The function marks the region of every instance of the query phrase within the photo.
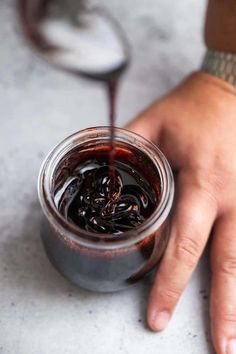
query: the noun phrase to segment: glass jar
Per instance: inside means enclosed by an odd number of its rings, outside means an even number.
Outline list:
[[[41,231],[42,240],[49,259],[58,271],[77,285],[93,291],[115,291],[124,288],[140,279],[158,264],[165,250],[168,240],[168,216],[172,207],[174,191],[174,183],[171,169],[165,157],[156,146],[142,137],[128,130],[116,128],[115,132],[116,150],[116,159],[128,158],[129,162],[137,167],[137,171],[142,171],[146,176],[153,190],[157,191],[159,185],[159,202],[151,216],[140,225],[130,231],[126,231],[114,237],[110,234],[100,234],[86,231],[71,223],[61,215],[56,206],[54,198],[56,186],[64,181],[73,163],[81,157],[86,158],[86,154],[96,154],[109,153],[110,139],[110,127],[95,127],[78,132],[70,136],[56,146],[45,159],[40,172],[38,184],[38,190],[39,198],[44,215]]]

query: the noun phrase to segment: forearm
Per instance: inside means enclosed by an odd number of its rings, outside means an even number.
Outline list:
[[[236,53],[236,0],[209,0],[206,18],[205,29],[205,40],[207,47],[213,49],[223,51]]]

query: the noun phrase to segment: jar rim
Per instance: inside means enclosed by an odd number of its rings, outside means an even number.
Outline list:
[[[41,206],[44,213],[49,222],[57,229],[59,233],[66,237],[71,241],[86,247],[106,250],[129,247],[137,243],[142,241],[149,236],[163,224],[169,214],[173,202],[174,192],[174,181],[172,172],[169,164],[163,153],[154,144],[138,134],[123,128],[119,128],[115,127],[115,141],[120,141],[132,144],[138,148],[142,148],[142,152],[153,162],[158,171],[161,181],[161,197],[154,212],[140,225],[128,231],[123,232],[116,237],[111,237],[111,234],[98,234],[84,230],[78,226],[71,223],[59,212],[54,202],[54,197],[51,190],[53,178],[53,173],[61,160],[65,155],[76,147],[85,143],[91,142],[106,137],[106,140],[110,135],[110,126],[96,126],[98,127],[87,128],[74,133],[57,144],[49,153],[46,157],[40,169],[38,181],[38,195]]]

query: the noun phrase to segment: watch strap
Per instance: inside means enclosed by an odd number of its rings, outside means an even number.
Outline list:
[[[216,76],[233,85],[236,86],[236,54],[232,53],[228,53],[214,50],[208,49],[204,57],[202,65],[201,70]]]

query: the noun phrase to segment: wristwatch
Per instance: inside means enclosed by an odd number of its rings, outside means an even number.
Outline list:
[[[202,71],[206,72],[218,77],[231,84],[235,86],[236,86],[236,54],[218,51],[210,49],[207,49],[207,51],[204,57],[203,62],[201,68]]]

